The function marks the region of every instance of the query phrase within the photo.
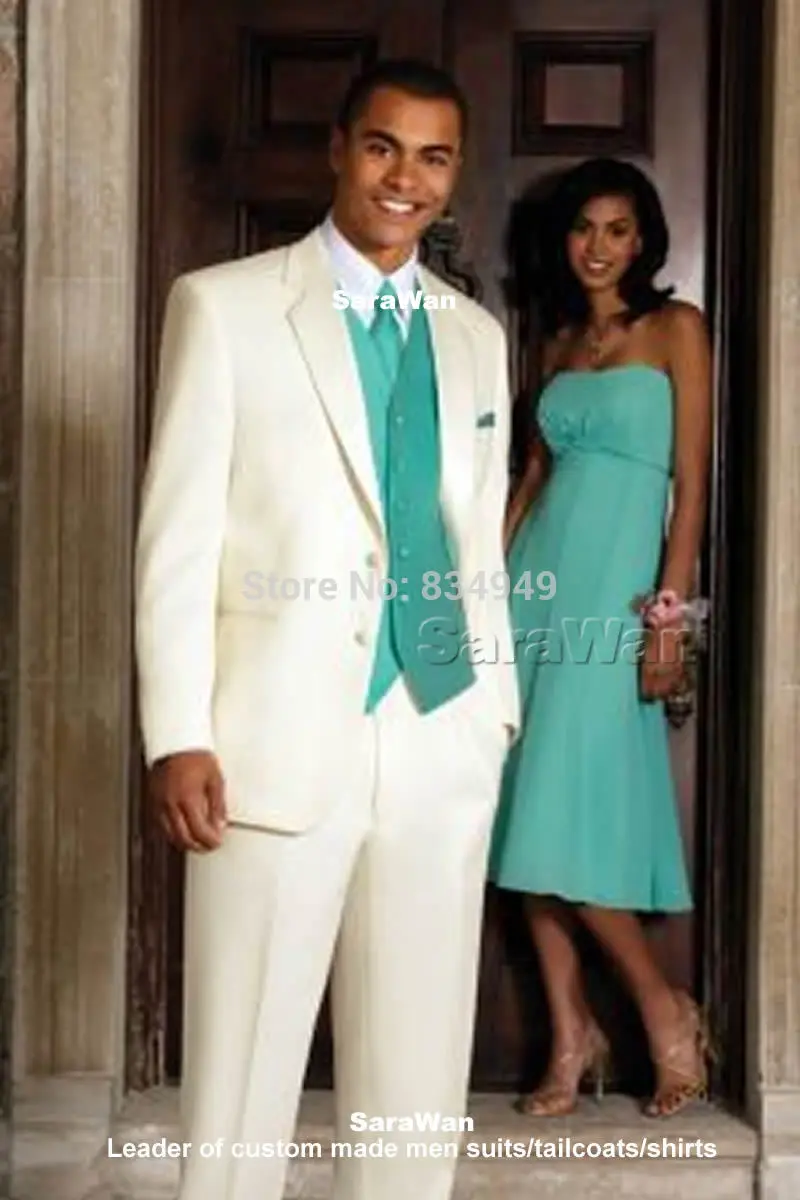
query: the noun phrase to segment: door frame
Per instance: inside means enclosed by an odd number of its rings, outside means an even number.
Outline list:
[[[698,922],[700,933],[695,972],[698,993],[707,1004],[720,1053],[711,1078],[712,1091],[742,1112],[746,1104],[746,1061],[748,933],[752,879],[750,841],[755,834],[751,821],[752,758],[758,709],[751,659],[757,631],[753,590],[741,584],[756,577],[758,547],[756,530],[758,407],[761,373],[760,321],[761,287],[761,165],[769,115],[765,108],[763,70],[767,20],[767,4],[740,5],[736,0],[711,0],[709,40],[710,57],[706,306],[714,349],[716,416],[708,529],[702,572],[703,594],[710,598],[712,617],[700,698],[703,720],[699,731],[697,784],[699,790],[698,863],[705,886],[698,892]]]
[[[755,711],[748,658],[736,649],[754,645],[753,599],[737,583],[754,577],[757,548],[753,517],[756,487],[753,447],[758,414],[752,400],[758,393],[759,233],[751,214],[759,211],[759,144],[763,136],[762,85],[764,3],[745,17],[737,0],[710,0],[710,42],[706,304],[715,355],[716,415],[710,505],[702,573],[703,594],[710,598],[713,616],[698,698],[697,831],[697,922],[695,980],[699,997],[707,1004],[721,1054],[711,1080],[714,1094],[736,1110],[744,1106],[747,944],[749,879],[749,761]],[[175,855],[144,810],[141,736],[133,723],[130,790],[125,1086],[136,1091],[166,1082],[176,1034],[168,1025],[170,983],[178,964],[170,961],[168,927],[177,917],[170,909],[169,880]],[[138,282],[136,447],[139,479],[144,465],[161,316],[154,299],[158,249],[159,179],[157,152],[163,100],[158,91],[159,11],[165,0],[142,0],[140,167],[140,245]],[[740,130],[752,131],[745,146]]]

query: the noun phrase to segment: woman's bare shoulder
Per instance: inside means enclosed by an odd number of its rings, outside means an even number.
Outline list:
[[[672,363],[698,354],[704,357],[709,353],[710,341],[706,318],[703,312],[696,304],[683,300],[671,300],[665,307],[663,314],[663,329],[666,348],[669,359]]]
[[[693,355],[699,351],[703,353],[707,352],[709,341],[706,319],[701,309],[689,301],[671,298],[662,308],[650,314],[648,322],[653,348],[668,369],[673,367],[688,355]]]
[[[679,336],[705,334],[707,329],[705,316],[702,310],[692,302],[680,299],[670,299],[660,311],[660,323],[667,336]]]

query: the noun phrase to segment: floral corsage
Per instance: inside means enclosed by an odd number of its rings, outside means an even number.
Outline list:
[[[707,598],[697,597],[689,601],[681,601],[676,592],[670,589],[663,589],[633,599],[632,610],[641,616],[644,628],[657,632],[675,631],[679,641],[679,651],[683,668],[679,684],[665,702],[668,717],[673,726],[680,727],[693,710],[700,656],[706,645],[706,627],[710,606]]]

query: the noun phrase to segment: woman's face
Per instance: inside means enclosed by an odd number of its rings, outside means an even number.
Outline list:
[[[583,207],[567,238],[567,255],[571,268],[585,290],[594,292],[615,289],[643,247],[633,205],[627,197],[610,195],[593,198]]]

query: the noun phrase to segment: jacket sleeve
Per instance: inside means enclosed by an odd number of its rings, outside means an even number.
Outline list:
[[[507,346],[505,334],[500,328],[495,342],[497,359],[494,395],[494,407],[496,424],[490,465],[483,485],[481,501],[484,538],[482,558],[489,579],[499,579],[507,570],[503,541],[504,518],[508,499],[511,411],[508,377]],[[505,722],[509,727],[512,741],[516,739],[520,726],[520,703],[508,598],[499,587],[491,587],[487,595],[489,636],[492,652],[482,669],[489,674]]]
[[[234,427],[232,378],[225,347],[206,296],[190,275],[177,280],[169,295],[164,322],[151,442],[141,498],[135,560],[135,634],[141,727],[147,763],[186,749],[213,749],[212,702],[215,674],[215,625],[220,559],[225,527]]]

